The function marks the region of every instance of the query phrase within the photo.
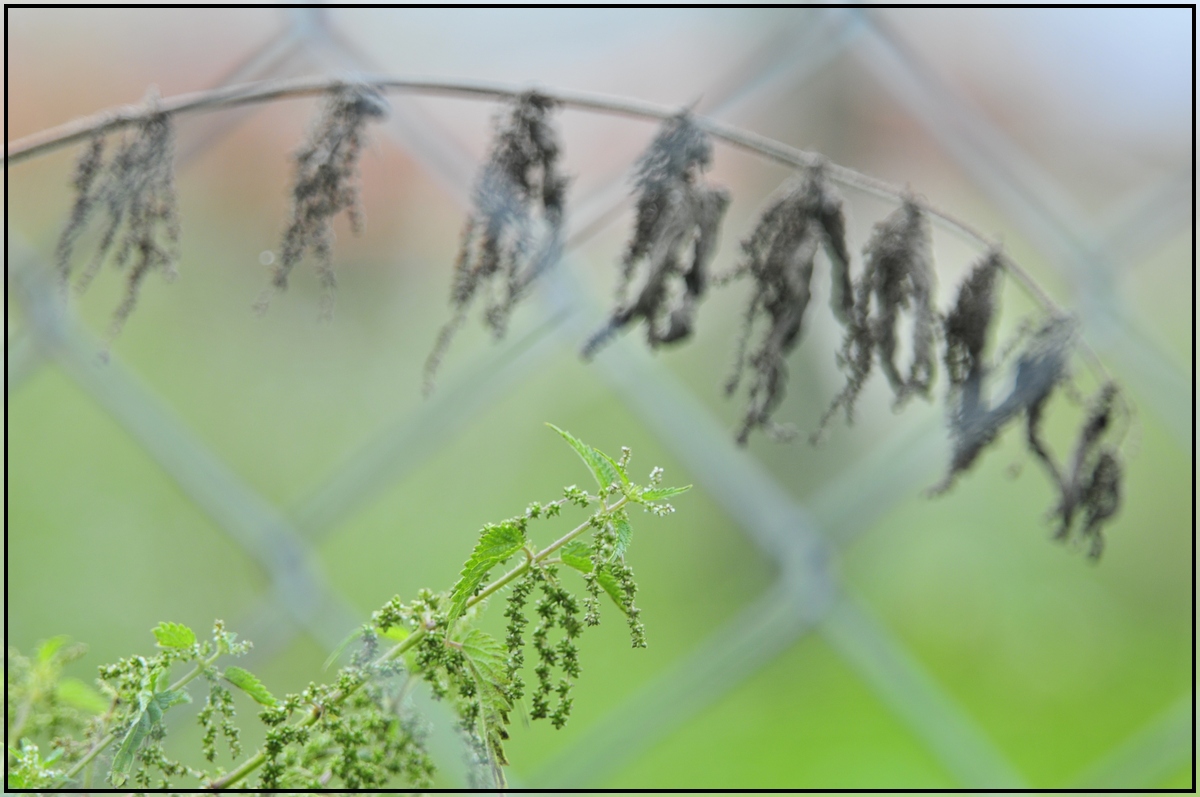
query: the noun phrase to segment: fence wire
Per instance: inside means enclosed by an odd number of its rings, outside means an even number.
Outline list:
[[[842,548],[898,502],[925,486],[940,464],[943,429],[933,419],[903,428],[877,444],[801,507],[757,460],[735,446],[724,423],[638,347],[620,340],[596,358],[595,371],[673,455],[687,464],[698,485],[739,524],[742,535],[776,566],[775,581],[738,615],[591,726],[523,785],[554,788],[600,785],[620,768],[759,670],[805,634],[818,633],[965,788],[1023,788],[1026,782],[986,733],[838,576],[831,563]],[[113,356],[107,366],[96,363],[97,341],[70,315],[48,283],[48,263],[11,233],[8,240],[9,282],[26,315],[26,330],[7,344],[7,391],[16,392],[41,363],[51,359],[106,411],[266,574],[271,585],[240,624],[261,658],[271,658],[302,633],[330,651],[363,619],[324,577],[314,546],[348,516],[430,459],[447,435],[507,393],[563,343],[574,346],[603,313],[566,267],[552,271],[541,291],[540,320],[526,333],[489,350],[416,412],[391,423],[295,506],[276,507],[244,482]],[[1184,446],[1192,432],[1190,379],[1143,331],[1111,279],[1117,259],[1132,258],[1192,221],[1190,212],[1180,210],[1192,186],[1186,175],[1171,175],[1121,208],[1119,217],[1094,222],[1002,131],[958,99],[874,11],[810,8],[791,27],[775,31],[747,61],[736,65],[706,93],[698,112],[718,118],[743,104],[800,84],[838,56],[853,56],[917,119],[1018,228],[1076,283],[1088,336],[1147,388],[1143,395]],[[327,9],[288,9],[285,28],[230,69],[218,85],[301,74],[305,70],[384,71],[337,28]],[[1193,697],[1190,693],[1079,776],[1078,788],[1146,787],[1185,764],[1191,754]],[[467,203],[476,164],[437,121],[406,105],[386,122],[389,135],[459,202]],[[568,253],[601,231],[627,201],[624,174],[616,174],[573,208]],[[190,124],[179,153],[183,162],[200,155],[256,111],[248,107]],[[872,483],[868,501],[855,485]],[[442,757],[453,756],[454,745],[441,745]]]

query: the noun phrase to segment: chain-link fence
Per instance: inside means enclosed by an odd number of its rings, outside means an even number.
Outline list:
[[[945,429],[936,411],[889,419],[887,431],[846,455],[790,447],[785,455],[737,448],[727,420],[682,376],[629,340],[610,347],[590,367],[599,383],[636,419],[759,554],[771,581],[653,673],[638,675],[638,688],[580,720],[566,740],[533,767],[515,766],[517,786],[638,785],[626,768],[745,687],[801,640],[815,634],[909,733],[952,785],[975,788],[1076,787],[1155,787],[1188,768],[1193,750],[1194,702],[1189,688],[1163,708],[1159,688],[1125,711],[1144,725],[1121,742],[1088,741],[1089,763],[1070,778],[1046,784],[1035,767],[1016,765],[996,735],[1010,739],[1023,729],[990,727],[991,709],[972,710],[910,644],[844,564],[843,553],[865,535],[883,534],[878,522],[919,496],[945,457]],[[260,583],[253,606],[229,623],[255,642],[259,668],[306,635],[327,653],[362,621],[364,606],[338,591],[323,565],[349,520],[439,455],[444,445],[560,355],[563,343],[574,348],[602,312],[594,287],[578,274],[591,242],[609,232],[627,200],[626,172],[618,168],[580,188],[573,199],[565,260],[545,278],[527,322],[493,348],[480,347],[472,365],[453,364],[435,397],[396,416],[325,480],[288,505],[252,485],[153,391],[154,373],[135,374],[123,363],[120,339],[109,362],[98,362],[100,343],[53,290],[45,241],[26,240],[19,225],[10,226],[8,244],[9,330],[7,368],[10,424],[22,424],[20,394],[51,364],[110,417],[255,565]],[[936,157],[959,171],[1022,244],[1059,270],[1089,340],[1128,386],[1140,410],[1139,424],[1165,429],[1167,444],[1186,456],[1192,436],[1193,383],[1183,365],[1145,328],[1144,313],[1122,288],[1123,271],[1151,257],[1192,222],[1191,162],[1165,164],[1161,179],[1139,181],[1115,218],[1081,207],[1051,173],[998,125],[966,101],[890,26],[895,18],[868,10],[818,9],[779,14],[767,33],[756,27],[740,60],[730,58],[697,102],[697,112],[720,119],[740,109],[783,101],[806,85],[844,72],[870,83],[932,142]],[[276,36],[252,50],[218,82],[223,85],[312,72],[377,74],[390,71],[340,27],[337,9],[283,10],[287,23]],[[478,158],[473,142],[418,102],[397,103],[375,146],[400,149],[450,196],[465,204]],[[241,110],[186,123],[179,167],[198,160],[260,111]],[[808,491],[780,479],[780,457],[827,457],[837,464]],[[785,785],[844,787],[864,785],[849,762],[831,781]],[[9,627],[26,597],[9,592]],[[10,535],[34,535],[38,531],[13,522]],[[1190,655],[1176,650],[1171,678]],[[1042,509],[1031,505],[1025,511],[1034,527]],[[1152,534],[1123,525],[1114,534]],[[1052,549],[1082,571],[1087,564]],[[454,759],[451,740],[440,755]],[[1187,501],[1178,491],[1163,500]]]

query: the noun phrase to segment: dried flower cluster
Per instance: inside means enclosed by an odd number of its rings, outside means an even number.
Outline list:
[[[864,251],[864,270],[854,287],[854,303],[839,361],[848,372],[846,386],[835,399],[819,425],[818,434],[837,410],[843,408],[848,421],[852,421],[854,405],[873,368],[876,355],[896,397],[896,406],[902,406],[913,393],[928,398],[934,374],[934,348],[938,326],[938,317],[933,305],[935,282],[929,224],[920,206],[910,197],[895,211],[876,225]],[[897,328],[903,314],[910,317],[912,329],[908,376],[902,375],[896,360],[899,343]]]
[[[1040,437],[1040,422],[1047,400],[1066,375],[1073,334],[1070,322],[1054,316],[1034,335],[1016,363],[1010,394],[993,402],[983,390],[993,368],[985,354],[996,307],[997,278],[1007,262],[997,249],[987,252],[959,288],[955,304],[944,318],[937,312],[930,228],[926,210],[912,195],[873,228],[858,279],[853,281],[842,201],[829,184],[830,167],[820,161],[806,169],[765,211],[742,245],[743,259],[721,283],[748,277],[754,284],[726,393],[734,394],[750,372],[747,403],[736,439],[744,445],[756,428],[780,438],[791,432],[772,419],[788,388],[787,358],[798,344],[811,297],[818,251],[829,261],[832,311],[845,330],[838,358],[847,380],[811,436],[815,442],[839,410],[852,422],[855,404],[877,363],[901,407],[913,396],[931,397],[938,340],[944,343],[953,452],[949,473],[933,492],[945,491],[1012,420],[1025,415],[1029,448],[1059,488],[1060,537],[1067,537],[1080,513],[1094,552],[1100,551],[1099,526],[1117,510],[1121,469],[1116,447],[1100,442],[1121,404],[1116,386],[1103,387],[1068,466],[1059,465]],[[425,363],[425,390],[430,391],[441,359],[474,302],[483,295],[485,323],[497,337],[503,335],[512,311],[539,275],[561,255],[567,180],[559,171],[561,148],[551,118],[558,101],[534,90],[517,96],[495,123],[495,140],[477,179],[454,270],[451,314]],[[704,178],[714,152],[704,126],[687,110],[667,119],[634,168],[635,224],[622,258],[616,309],[581,350],[587,359],[617,333],[643,320],[651,348],[683,340],[692,333],[730,195]],[[118,266],[131,261],[127,294],[113,320],[114,334],[133,309],[142,280],[151,269],[173,274],[179,235],[172,171],[173,143],[169,115],[152,112],[131,127],[108,162],[103,136],[93,138],[78,161],[73,180],[78,194],[55,254],[63,284],[71,279],[71,255],[90,218],[102,207],[107,218],[99,244],[76,284],[85,288],[111,251]],[[331,91],[297,155],[292,209],[272,285],[284,290],[291,270],[308,252],[315,256],[329,311],[336,282],[331,259],[334,217],[345,210],[356,232],[362,224],[357,171],[367,122],[387,114],[383,97],[369,86],[340,84]],[[620,563],[596,561],[585,574],[584,625],[593,620],[599,584],[622,582]]]
[[[175,146],[170,116],[164,113],[152,113],[124,133],[111,158],[105,162],[106,139],[103,135],[93,137],[77,162],[72,182],[76,195],[70,216],[57,244],[55,258],[61,282],[67,286],[72,276],[71,257],[76,244],[92,216],[103,214],[105,219],[100,241],[76,283],[78,290],[85,290],[111,252],[113,264],[119,268],[129,265],[126,294],[113,316],[109,337],[117,335],[135,306],[144,280],[151,271],[161,270],[168,279],[174,279],[179,250],[180,227],[173,169]],[[158,92],[152,86],[145,101],[152,110],[158,107]]]
[[[783,398],[787,380],[786,357],[799,341],[804,317],[811,295],[811,285],[817,252],[823,248],[831,265],[831,302],[836,317],[846,324],[853,309],[844,216],[840,198],[827,183],[823,163],[812,167],[763,213],[751,235],[742,244],[744,259],[727,279],[748,275],[754,280],[754,292],[746,312],[742,333],[738,343],[733,372],[724,389],[731,396],[737,389],[747,364],[754,374],[745,415],[737,439],[745,445],[752,430],[760,427],[778,437],[788,436],[790,431],[772,422],[771,416]],[[758,319],[766,320],[766,328],[755,350],[747,356],[748,342]]]
[[[260,312],[265,311],[272,293],[286,290],[290,273],[307,253],[312,253],[323,289],[322,316],[328,318],[332,313],[336,280],[332,259],[332,248],[335,238],[332,225],[334,217],[345,210],[355,234],[359,234],[364,226],[364,214],[361,206],[358,164],[365,141],[365,128],[368,122],[386,117],[389,108],[382,95],[370,86],[346,84],[338,87],[325,98],[304,142],[294,156],[296,171],[291,196],[292,202],[289,221],[282,240],[280,255],[272,276],[272,290],[263,295],[255,306]]]
[[[991,252],[976,266],[961,287],[954,309],[945,319],[946,363],[950,376],[951,430],[953,449],[949,472],[930,492],[936,495],[949,489],[958,475],[971,467],[982,452],[1010,422],[1024,413],[1026,420],[1026,445],[1048,472],[1060,498],[1051,515],[1060,519],[1055,539],[1068,540],[1080,510],[1085,518],[1079,535],[1089,541],[1089,556],[1098,559],[1104,547],[1101,524],[1115,514],[1120,502],[1121,465],[1116,446],[1100,444],[1122,407],[1117,385],[1107,381],[1092,399],[1068,469],[1062,468],[1044,440],[1041,429],[1045,408],[1056,387],[1068,377],[1067,363],[1075,329],[1073,320],[1056,316],[1045,321],[1026,344],[1013,369],[1012,386],[1008,394],[990,406],[984,391],[990,368],[984,357],[988,329],[995,310],[995,275],[1001,267],[999,252]]]
[[[556,107],[555,101],[533,90],[518,97],[497,125],[495,142],[475,184],[472,209],[465,225],[455,265],[451,298],[453,317],[441,330],[425,367],[425,392],[431,391],[434,376],[444,354],[478,294],[486,293],[484,321],[498,339],[505,333],[509,317],[517,302],[524,297],[535,278],[556,261],[561,251],[562,224],[568,179],[559,173],[560,144],[549,117]]]
[[[719,226],[730,199],[727,190],[707,184],[702,175],[711,162],[712,144],[688,111],[669,119],[637,162],[635,175],[636,215],[634,233],[623,256],[617,306],[606,325],[585,342],[582,355],[589,359],[613,334],[642,318],[646,323],[647,340],[652,348],[686,339],[693,331],[696,307],[707,286],[707,268],[715,253]],[[640,286],[634,298],[629,298],[630,287],[640,272]]]

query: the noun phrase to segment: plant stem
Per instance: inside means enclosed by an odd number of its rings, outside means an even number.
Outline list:
[[[106,134],[158,114],[174,115],[325,94],[347,84],[345,78],[307,77],[294,79],[264,81],[184,94],[147,104],[127,106],[94,114],[7,143],[4,168],[92,136]],[[820,154],[799,149],[737,127],[703,117],[696,117],[695,122],[712,136],[734,146],[791,167],[806,167],[824,162],[830,178],[842,184],[890,201],[910,199],[942,226],[983,247],[999,249],[997,241],[960,218],[911,195],[910,191],[841,165],[830,163]],[[404,79],[365,75],[358,83],[388,92],[508,99],[521,95],[530,88],[476,80],[456,79]],[[595,93],[536,87],[537,92],[569,108],[662,121],[677,115],[680,109],[638,100]],[[1002,262],[1021,287],[1051,315],[1068,315],[1023,268],[1005,255]],[[1081,347],[1090,363],[1105,379],[1108,375],[1094,352],[1081,341]]]
[[[525,573],[533,564],[542,562],[561,547],[582,534],[592,525],[589,518],[538,553],[529,557],[480,592],[469,599],[466,604],[467,609],[477,605]],[[210,781],[205,788],[214,791],[226,789],[236,784],[266,762],[266,753],[261,750],[234,770],[220,778]],[[380,658],[386,661],[395,660],[414,647],[430,631],[422,625]],[[364,682],[344,690],[335,691],[324,704],[339,704],[357,691]],[[316,723],[323,711],[323,707],[315,706],[312,710],[296,724],[297,728],[308,727]],[[627,496],[623,498],[610,507],[606,506],[602,513],[606,514],[622,507],[628,502]]]

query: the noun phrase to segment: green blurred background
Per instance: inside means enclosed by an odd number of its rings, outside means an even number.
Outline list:
[[[1014,429],[946,497],[926,499],[948,456],[941,405],[893,411],[881,379],[871,381],[852,429],[836,424],[828,444],[731,443],[740,406],[722,395],[747,286],[716,290],[701,308],[698,336],[686,347],[646,355],[636,330],[587,365],[574,352],[603,316],[630,221],[625,171],[654,133],[649,123],[567,110],[560,117],[576,221],[604,220],[517,313],[506,341],[493,344],[473,318],[449,352],[434,396],[421,399],[421,366],[447,311],[448,278],[474,170],[486,150],[493,103],[392,95],[393,118],[376,128],[362,163],[367,230],[356,239],[340,219],[335,254],[340,284],[334,323],[318,323],[319,288],[308,263],[262,319],[249,310],[269,277],[259,255],[276,248],[286,212],[289,160],[315,103],[306,99],[179,120],[183,253],[176,284],[150,279],[106,366],[96,355],[124,281],[106,270],[63,317],[52,302],[33,300],[70,206],[71,149],[8,170],[7,437],[7,642],[25,651],[56,633],[90,644],[72,674],[91,679],[96,665],[151,648],[150,627],[165,619],[205,628],[217,616],[258,645],[248,665],[278,694],[315,680],[333,644],[391,595],[451,585],[481,526],[588,477],[546,420],[609,452],[630,445],[637,474],[662,464],[669,483],[696,483],[669,519],[644,518],[631,553],[651,647],[633,652],[613,619],[582,642],[584,673],[568,729],[516,725],[510,753],[514,785],[640,787],[954,788],[978,786],[1188,788],[1193,784],[1193,553],[1190,11],[1184,10],[554,10],[7,10],[9,140],[142,96],[151,82],[166,96],[256,78],[359,71],[474,78],[605,92],[698,110],[903,185],[998,237],[1059,301],[1080,311],[1084,332],[1138,408],[1125,437],[1128,475],[1123,506],[1100,564],[1050,540],[1051,490]],[[820,286],[778,418],[808,432],[841,384],[833,353],[840,339]],[[735,264],[739,242],[786,170],[719,146],[711,176],[734,193],[715,270]],[[977,251],[938,231],[939,298],[944,307]],[[846,190],[852,245],[857,250],[888,205]],[[1067,446],[1081,410],[1058,398],[1049,423],[1053,439]],[[434,731],[444,786],[462,783],[454,739]],[[1033,307],[1010,283],[1003,294],[1003,339]],[[179,710],[171,734],[195,749],[194,705]],[[1095,387],[1080,367],[1079,390]]]

